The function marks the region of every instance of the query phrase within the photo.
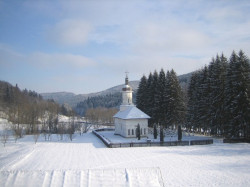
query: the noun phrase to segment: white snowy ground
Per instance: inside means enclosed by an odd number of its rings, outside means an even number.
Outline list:
[[[76,135],[72,143],[68,140],[59,141],[55,135],[50,142],[45,142],[41,135],[36,145],[32,136],[25,136],[16,143],[12,140],[8,141],[5,148],[2,143],[0,146],[0,186],[104,186],[188,186],[250,186],[250,144],[224,144],[217,140],[213,145],[166,147],[148,147],[126,148],[106,148],[102,142],[90,132],[82,136]]]

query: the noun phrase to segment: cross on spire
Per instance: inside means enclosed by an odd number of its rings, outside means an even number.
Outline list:
[[[128,85],[128,73],[130,72],[126,71],[125,74],[126,72],[125,85]]]
[[[130,72],[126,71],[125,73],[127,78],[128,77],[128,73]]]

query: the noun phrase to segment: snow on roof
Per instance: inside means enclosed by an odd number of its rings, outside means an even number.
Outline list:
[[[126,109],[127,110],[117,112],[113,117],[115,118],[126,119],[149,119],[150,117],[146,114],[136,107],[135,106],[131,106]]]

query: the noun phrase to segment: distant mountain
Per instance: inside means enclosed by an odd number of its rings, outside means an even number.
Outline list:
[[[55,101],[60,104],[67,104],[71,106],[71,107],[75,107],[78,103],[83,101],[89,97],[102,96],[109,94],[113,94],[121,91],[124,84],[120,84],[122,85],[115,86],[106,90],[99,92],[87,94],[79,94],[77,95],[73,93],[68,92],[64,92],[46,93],[41,93],[40,95],[45,99],[52,99]],[[189,74],[186,74],[178,76],[180,83],[181,87],[185,90],[186,90],[191,77],[192,73],[187,73]],[[138,89],[139,83],[141,81],[130,81],[129,84],[135,92]]]
[[[68,92],[64,92],[46,93],[41,93],[40,95],[45,99],[52,99],[60,104],[64,104],[66,103],[73,107],[77,105],[76,104],[82,101],[83,101],[89,97],[102,96],[104,95],[116,93],[121,91],[123,86],[123,84],[116,86],[103,91],[94,93],[86,94],[79,94],[77,95],[73,93]],[[139,83],[139,81],[130,81],[129,84],[135,92],[137,90]]]

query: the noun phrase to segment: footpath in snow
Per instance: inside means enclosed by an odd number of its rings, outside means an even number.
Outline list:
[[[1,181],[0,186],[48,186],[66,186],[70,187],[77,186],[108,186],[112,187],[137,186],[152,186],[157,187],[163,186],[163,182],[160,170],[159,168],[149,168],[121,169],[115,168],[117,169],[93,169],[77,171],[72,170],[60,171],[62,170],[44,171],[39,170],[31,171],[25,171],[21,170],[13,171],[0,171]]]

